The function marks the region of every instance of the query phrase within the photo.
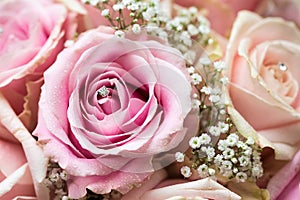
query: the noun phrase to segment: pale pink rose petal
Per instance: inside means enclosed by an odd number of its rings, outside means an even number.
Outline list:
[[[26,195],[31,196],[35,193],[31,184],[19,184],[19,180],[26,176],[26,171],[28,174],[29,166],[28,168],[28,163],[25,163],[25,164],[21,166],[3,180],[2,180],[1,176],[2,174],[0,172],[0,181],[1,179],[0,186],[0,195],[1,199],[5,200],[9,200],[19,195]]]
[[[68,185],[69,195],[70,198],[78,198],[84,196],[86,193],[86,188],[87,188],[99,194],[103,194],[107,193],[111,191],[111,189],[118,189],[120,192],[125,193],[127,192],[134,187],[134,183],[138,184],[143,181],[143,180],[149,176],[149,174],[145,173],[131,173],[119,171],[116,172],[110,174],[110,175],[101,177],[97,176],[75,177],[71,177],[72,183],[71,181]]]
[[[8,142],[4,140],[0,140],[0,145],[1,149],[0,156],[1,163],[0,164],[0,169],[3,174],[7,176],[11,174],[17,169],[23,165],[28,162],[27,161],[22,147],[20,144]],[[29,171],[27,170],[25,174],[23,175],[21,180],[18,180],[18,183],[23,184],[32,184],[32,179]]]
[[[144,193],[156,187],[160,183],[167,178],[167,171],[163,169],[157,171],[152,175],[151,175],[149,179],[145,180],[144,183],[142,183],[140,187],[137,187],[133,189],[124,195],[121,199],[122,200],[128,200],[137,199],[141,199]]]
[[[16,17],[20,18],[22,26],[19,29],[23,28],[24,33],[28,34],[29,40],[21,40],[23,36],[27,39],[26,36],[18,35],[19,38],[10,36],[7,44],[2,46],[0,50],[2,59],[1,60],[2,64],[6,66],[10,66],[10,70],[5,69],[1,74],[0,78],[2,87],[10,83],[12,80],[21,78],[30,73],[36,70],[44,71],[49,65],[49,64],[53,62],[55,58],[53,54],[57,55],[58,49],[62,49],[63,45],[63,40],[62,40],[64,33],[61,31],[67,15],[66,9],[62,5],[54,4],[51,2],[44,1],[40,4],[31,4],[27,1],[21,1],[23,2],[16,3],[12,6],[4,3],[0,9],[8,10],[17,13]],[[10,34],[9,30],[9,26],[13,25],[12,23],[7,23],[5,27],[1,27],[6,31],[2,32],[5,34]],[[19,59],[10,59],[11,53],[11,49],[19,49],[18,53],[13,51],[13,55],[19,56]],[[27,55],[22,53],[29,45],[33,45],[28,52],[35,51]],[[32,10],[24,9],[21,9],[25,7],[31,7],[33,6],[36,8]],[[42,22],[34,23],[39,15]],[[29,21],[28,15],[34,16]],[[27,24],[32,29],[26,29]],[[10,16],[13,12],[7,12]],[[21,32],[16,32],[16,34],[21,34]],[[45,31],[40,31],[39,29],[43,29]],[[50,12],[52,17],[49,18]],[[43,6],[47,6],[46,10]],[[41,35],[41,33],[45,33],[45,35]],[[13,29],[17,29],[14,26]],[[22,54],[18,54],[19,51]],[[8,30],[4,29],[8,28]]]
[[[148,191],[141,197],[141,199],[146,200],[150,199],[153,200],[165,199],[176,196],[186,197],[200,197],[209,199],[220,200],[230,199],[235,200],[241,199],[238,195],[232,192],[226,188],[215,181],[209,178],[204,178],[206,179],[202,179],[194,181],[189,181],[184,183],[183,184],[181,179],[178,184],[175,184],[173,180],[172,185],[166,186]]]
[[[277,173],[272,177],[268,184],[267,188],[270,192],[272,200],[278,199],[283,200],[294,199],[300,195],[300,190],[299,186],[300,182],[299,170],[300,162],[300,152],[298,152],[292,160],[286,165]]]
[[[25,153],[26,158],[28,162],[30,171],[32,175],[33,181],[35,187],[37,198],[49,199],[49,194],[47,189],[42,183],[45,177],[47,168],[48,160],[45,156],[41,148],[38,146],[36,141],[24,126],[10,106],[6,100],[0,92],[0,107],[2,108],[2,112],[0,114],[1,123],[14,135],[22,145]]]

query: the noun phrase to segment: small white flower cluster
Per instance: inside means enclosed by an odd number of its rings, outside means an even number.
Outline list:
[[[218,158],[214,160],[214,164],[217,166],[220,171],[220,173],[227,177],[231,178],[235,177],[237,181],[241,182],[245,182],[249,178],[254,180],[262,176],[263,172],[262,164],[260,160],[260,153],[258,149],[255,145],[253,138],[248,138],[244,143],[236,133],[231,133],[224,140],[219,140],[218,147],[219,153],[215,156]]]
[[[63,199],[64,200],[68,200],[67,193],[66,182],[68,177],[66,172],[62,169],[55,163],[51,162],[49,162],[47,170],[47,175],[43,183],[48,187],[50,191],[52,191],[55,196],[53,199],[55,200],[59,200]]]
[[[198,137],[191,138],[190,142],[190,146],[192,147],[194,155],[196,155],[196,159],[191,168],[197,168],[198,176],[202,178],[213,176],[217,173],[230,179],[234,178],[239,182],[244,182],[248,180],[248,179],[254,181],[263,175],[263,171],[260,153],[256,147],[251,144],[246,143],[249,139],[245,142],[239,139],[238,135],[232,132],[227,138],[223,140],[219,140],[217,145],[217,149],[207,144],[210,140],[205,134],[205,142],[201,142]],[[181,173],[185,178],[189,178],[192,174],[192,169],[188,166],[183,166],[181,169]],[[183,162],[183,154],[177,151],[177,162]],[[202,144],[206,144],[203,147]]]
[[[141,26],[152,22],[156,22],[158,19],[163,21],[164,17],[160,12],[160,5],[159,0],[151,0],[147,1],[139,0],[118,0],[114,1],[108,0],[82,0],[83,3],[91,5],[101,10],[101,15],[108,19],[113,28],[117,30],[126,30],[131,29],[133,33],[141,33]],[[117,36],[121,36],[118,33]]]

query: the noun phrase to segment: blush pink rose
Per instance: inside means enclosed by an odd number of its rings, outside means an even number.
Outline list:
[[[128,192],[136,184],[141,182],[155,170],[165,166],[174,160],[174,152],[170,152],[188,138],[197,131],[198,123],[198,118],[191,108],[191,86],[185,70],[185,63],[180,54],[177,50],[161,44],[156,41],[141,38],[137,41],[115,37],[112,29],[108,27],[98,27],[100,28],[84,32],[74,44],[60,53],[55,63],[45,72],[39,108],[39,122],[35,133],[41,141],[48,142],[44,147],[45,153],[58,162],[61,167],[69,174],[68,189],[70,198],[79,198],[84,196],[87,188],[98,194],[107,193],[114,189],[124,193]]]
[[[203,200],[237,200],[242,198],[240,196],[232,192],[217,182],[210,178],[201,179],[192,181],[188,181],[183,179],[168,179],[167,174],[165,170],[159,170],[154,174],[140,187],[132,190],[121,198],[121,200],[130,200],[134,199],[139,200],[159,200],[164,199],[173,200],[177,199],[178,200],[192,199]]]
[[[294,21],[300,28],[300,1],[298,0],[271,0],[266,2],[264,6],[261,7],[259,13],[264,16],[266,17],[269,16],[276,16],[281,17],[287,20]]]
[[[258,137],[262,146],[271,146],[275,151],[276,159],[291,159],[298,150],[300,143],[300,71],[298,64],[300,52],[300,32],[294,24],[279,18],[262,18],[258,15],[247,11],[241,11],[234,24],[231,36],[228,43],[226,55],[226,61],[230,83],[229,86],[229,94],[233,106],[241,115],[254,129],[258,133]]]
[[[183,6],[195,6],[204,10],[207,12],[207,18],[210,20],[212,28],[216,31],[222,35],[226,36],[229,35],[231,28],[237,14],[240,10],[247,10],[254,11],[259,8],[260,8],[260,5],[266,0],[249,0],[245,1],[235,0],[202,0],[204,1],[196,0],[175,0],[175,4],[176,3]]]
[[[41,73],[53,63],[59,51],[63,50],[63,45],[66,38],[70,36],[75,29],[75,25],[71,23],[74,14],[68,14],[67,9],[61,4],[57,4],[49,0],[41,0],[37,1],[25,0],[2,0],[0,3],[0,85],[1,88],[16,79],[19,79],[29,74],[36,73]]]
[[[270,192],[271,198],[273,200],[277,199],[280,200],[285,200],[298,199],[300,196],[300,151],[298,151],[294,158],[272,177],[268,184],[267,188]]]
[[[0,120],[1,124],[0,129],[0,183],[0,196],[1,200],[22,199],[49,199],[49,192],[42,183],[46,172],[48,160],[44,155],[41,148],[37,145],[36,141],[28,131],[21,121],[31,110],[28,108],[32,101],[27,101],[26,111],[17,116],[15,112],[5,97],[1,93],[0,98],[0,108],[1,106]],[[18,96],[16,96],[17,100]],[[28,99],[30,99],[28,95]]]

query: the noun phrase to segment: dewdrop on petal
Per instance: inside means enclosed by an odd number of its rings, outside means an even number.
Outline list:
[[[181,173],[185,178],[189,178],[192,174],[190,167],[186,166],[183,166],[181,169]]]

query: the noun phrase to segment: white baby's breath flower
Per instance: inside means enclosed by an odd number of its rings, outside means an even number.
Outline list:
[[[232,171],[234,172],[232,173],[236,173],[235,174],[239,172],[238,168],[234,167]]]
[[[180,152],[176,152],[175,154],[175,158],[177,162],[183,162],[184,160],[184,154]]]
[[[227,140],[219,140],[218,143],[218,148],[220,151],[224,151],[228,146],[227,142],[225,141]]]
[[[185,45],[190,46],[192,45],[192,42],[190,34],[186,31],[183,31],[180,36],[179,38],[181,42],[182,41]]]
[[[188,12],[189,10],[190,14],[195,15],[198,13],[198,9],[194,6],[190,6],[192,7],[189,7]]]
[[[133,33],[137,34],[141,32],[141,28],[139,24],[134,24],[132,27],[132,29]]]
[[[159,37],[165,41],[168,41],[168,33],[162,30],[158,33],[158,37]]]
[[[205,164],[201,164],[197,169],[197,171],[199,175],[199,176],[203,178],[208,176],[209,175],[208,172],[208,166]]]
[[[222,70],[226,69],[226,67],[225,62],[220,60],[221,61],[216,61],[212,64],[214,64],[214,68],[218,71],[222,71]]]
[[[222,165],[221,164],[223,161],[223,155],[219,154],[217,154],[214,159],[214,163],[218,165]]]
[[[197,99],[193,99],[192,102],[192,108],[196,108],[195,109],[199,108],[200,104],[201,106],[201,101]]]
[[[246,148],[248,149],[244,149],[243,154],[243,155],[247,156],[250,156],[252,153],[252,148],[250,147]]]
[[[65,170],[63,170],[60,174],[60,178],[65,181],[68,179],[68,176]]]
[[[199,31],[193,24],[189,24],[187,28],[189,33],[191,33],[189,34],[193,36],[198,34],[199,32]]]
[[[239,136],[237,134],[233,133],[231,133],[226,139],[226,141],[229,147],[230,146],[234,146],[238,143],[239,139]]]
[[[181,169],[181,173],[185,178],[189,178],[192,174],[190,167],[186,166],[183,166]]]
[[[209,99],[212,103],[216,103],[220,101],[221,99],[219,95],[211,95],[210,97],[209,95]]]
[[[101,15],[104,16],[109,16],[110,12],[109,13],[109,9],[104,9],[103,11],[102,9]]]
[[[209,85],[208,87],[204,86],[203,86],[200,91],[207,95],[210,95],[212,91],[212,89]]]
[[[214,176],[216,171],[214,170],[216,169],[210,168],[209,167],[208,172],[210,176]]]
[[[209,146],[210,147],[202,147],[201,150],[202,151],[206,153],[208,159],[211,160],[214,158],[215,154],[215,149],[214,148]]]
[[[245,143],[249,145],[253,145],[255,142],[253,138],[252,137],[248,137]]]
[[[247,179],[247,174],[243,172],[239,172],[236,174],[236,178],[238,182],[245,182]]]
[[[235,154],[234,150],[230,148],[226,148],[228,149],[224,149],[226,150],[222,152],[224,153],[222,153],[225,159],[231,159]]]
[[[201,75],[197,73],[193,73],[191,76],[193,84],[196,85],[200,84],[202,81],[202,79]]]
[[[224,109],[222,109],[218,112],[222,115],[225,115],[226,114],[226,110]]]
[[[250,158],[246,156],[241,156],[238,158],[240,165],[240,166],[245,167],[249,164],[250,160]]]
[[[211,142],[211,138],[208,134],[204,133],[203,133],[199,136],[199,140],[201,144],[209,144]]]
[[[114,12],[115,11],[123,10],[125,7],[126,6],[122,3],[117,3],[119,4],[114,4],[112,8],[113,8]]]
[[[189,140],[189,144],[192,149],[196,149],[200,147],[201,146],[201,142],[199,137],[193,137]]]
[[[115,32],[115,36],[119,38],[124,38],[125,37],[125,33],[123,31],[119,30]]]
[[[193,74],[195,72],[195,68],[192,66],[191,66],[187,68],[187,70],[189,74]]]
[[[263,169],[261,165],[256,165],[252,167],[251,172],[252,172],[252,176],[257,178],[261,177],[263,173]]]
[[[200,33],[204,34],[205,35],[209,34],[210,32],[210,27],[206,25],[200,25],[198,28]]]
[[[222,77],[220,80],[220,81],[223,85],[227,85],[229,82],[229,78],[227,77]]]
[[[231,160],[232,163],[236,164],[238,161],[236,157],[232,157]]]
[[[199,61],[201,64],[206,66],[211,64],[211,60],[207,57],[201,57],[199,60]]]
[[[225,160],[222,162],[222,166],[221,167],[226,170],[231,170],[233,165],[231,161]]]
[[[211,126],[209,129],[209,133],[212,135],[217,137],[220,136],[221,131],[219,127],[215,126]]]
[[[98,0],[89,0],[89,4],[93,6],[95,6],[99,3],[101,2]]]
[[[226,133],[229,129],[229,124],[222,122],[218,122],[218,126],[221,133]]]
[[[185,52],[183,56],[187,63],[190,64],[194,63],[196,56],[196,55],[195,51],[189,50],[186,52]]]
[[[154,8],[150,7],[148,7],[148,9],[144,12],[142,13],[144,20],[149,21],[151,21],[152,17],[154,17],[156,13]]]

